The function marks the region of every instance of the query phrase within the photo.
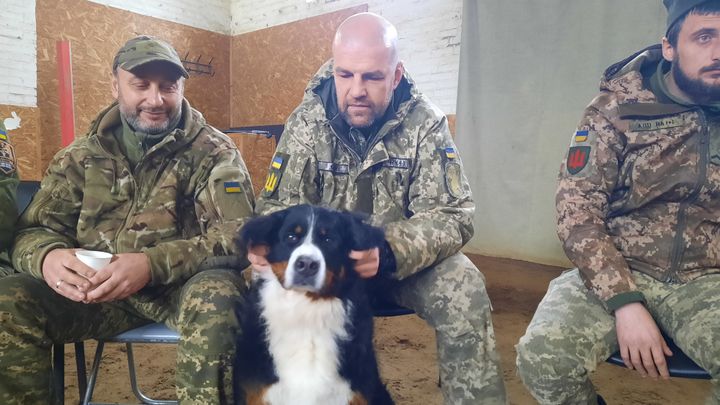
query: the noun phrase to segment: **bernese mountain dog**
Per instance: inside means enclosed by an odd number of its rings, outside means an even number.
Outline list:
[[[384,239],[383,230],[366,224],[358,214],[334,211],[315,206],[299,205],[265,216],[252,219],[241,230],[239,241],[247,250],[263,246],[269,249],[267,258],[272,270],[263,272],[256,278],[244,303],[237,310],[241,325],[241,334],[237,341],[237,353],[234,365],[235,396],[243,396],[247,405],[381,405],[394,403],[380,378],[373,345],[373,317],[364,282],[355,271],[349,255],[351,250],[363,250],[382,246]]]

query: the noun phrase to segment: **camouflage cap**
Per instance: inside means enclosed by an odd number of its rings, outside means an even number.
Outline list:
[[[696,7],[712,0],[663,0],[663,2],[668,11],[667,24],[666,32],[669,31],[673,24],[691,10]]]
[[[176,67],[179,73],[186,78],[189,76],[174,48],[168,43],[160,39],[147,36],[139,36],[129,40],[120,49],[113,60],[113,72],[118,66],[125,70],[130,71],[142,65],[152,62],[160,61],[169,63]]]

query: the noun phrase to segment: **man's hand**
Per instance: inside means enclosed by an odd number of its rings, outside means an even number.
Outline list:
[[[59,294],[67,298],[80,303],[86,299],[86,293],[91,287],[91,282],[88,280],[95,275],[96,271],[84,264],[76,257],[74,253],[76,249],[53,249],[45,257],[42,264],[42,273],[44,281],[55,291]]]
[[[247,257],[250,262],[255,273],[259,274],[272,271],[270,265],[266,257],[269,252],[268,246],[264,245],[257,245],[249,249]]]
[[[671,352],[663,338],[660,331],[651,315],[642,303],[634,302],[623,306],[615,311],[616,323],[616,330],[622,358],[626,366],[630,369],[635,369],[644,377],[649,376],[657,380],[659,374],[664,380],[669,378],[665,356],[673,356]]]
[[[111,263],[102,269],[97,271],[95,275],[88,280],[93,287],[87,294],[84,302],[89,303],[97,303],[121,300],[136,292],[145,286],[151,279],[151,272],[149,258],[143,253],[125,253],[116,255]]]
[[[376,247],[368,250],[358,251],[354,250],[350,252],[349,257],[356,261],[355,266],[355,271],[359,274],[361,278],[370,278],[376,275],[379,269],[379,248]]]

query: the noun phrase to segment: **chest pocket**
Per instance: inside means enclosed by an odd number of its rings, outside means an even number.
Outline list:
[[[374,203],[374,214],[380,215],[395,219],[404,215],[405,207],[409,205],[408,191],[410,174],[412,166],[412,160],[403,158],[391,158],[378,165],[378,170],[375,176],[376,188],[376,197]]]
[[[331,207],[337,209],[352,209],[352,205],[353,195],[355,194],[354,190],[349,190],[350,182],[350,177],[349,173],[350,169],[348,164],[322,161],[318,161],[317,168],[319,175],[317,187],[321,205]]]
[[[709,160],[712,164],[720,166],[720,115],[714,115],[708,116],[709,132]]]

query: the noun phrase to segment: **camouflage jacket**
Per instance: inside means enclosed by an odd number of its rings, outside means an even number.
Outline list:
[[[368,145],[366,157],[362,158],[350,144],[347,134],[337,133],[330,124],[322,98],[316,92],[324,81],[332,79],[332,61],[328,61],[309,82],[302,102],[289,117],[270,167],[263,194],[258,203],[258,213],[263,214],[299,203],[315,204],[337,209],[370,213],[373,224],[384,226],[387,240],[396,260],[395,277],[403,278],[432,265],[455,253],[472,237],[474,202],[449,130],[445,115],[419,92],[407,74],[400,84],[409,98],[397,106],[395,113],[378,129],[374,144]]]
[[[572,138],[569,151],[561,169],[557,194],[558,233],[570,260],[579,268],[588,288],[613,310],[627,303],[644,299],[636,289],[631,270],[644,273],[664,282],[685,282],[704,275],[720,272],[720,196],[720,117],[711,109],[696,105],[683,105],[662,89],[665,82],[660,48],[655,45],[607,69],[600,86],[600,93],[590,104]]]
[[[151,286],[182,283],[198,271],[203,260],[209,257],[244,253],[235,251],[233,240],[244,220],[252,215],[254,200],[248,173],[239,152],[230,139],[206,123],[201,114],[183,100],[184,127],[176,129],[147,151],[133,171],[130,167],[113,132],[121,124],[118,105],[113,103],[95,119],[87,136],[78,138],[70,145],[56,154],[34,200],[21,217],[12,257],[16,269],[42,278],[41,267],[45,255],[52,249],[77,247],[114,253],[143,252],[148,256],[151,266]]]
[[[16,191],[19,180],[16,168],[16,160],[13,148],[3,125],[0,122],[0,267],[10,267],[8,255],[10,246],[14,233],[15,225],[17,218],[17,214]]]

